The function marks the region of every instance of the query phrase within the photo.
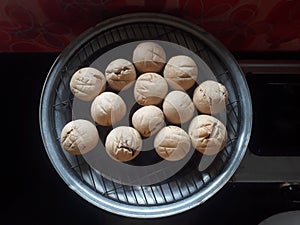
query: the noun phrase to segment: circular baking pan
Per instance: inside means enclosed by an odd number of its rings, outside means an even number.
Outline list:
[[[243,73],[232,54],[213,36],[201,28],[182,19],[169,15],[157,13],[131,13],[108,19],[85,31],[74,41],[62,51],[53,64],[48,74],[41,94],[39,118],[42,137],[45,149],[54,167],[68,186],[84,199],[102,209],[123,216],[138,218],[156,218],[168,216],[183,212],[202,204],[224,186],[230,179],[238,167],[246,151],[250,136],[252,124],[252,110],[251,99],[246,81]],[[167,57],[178,53],[187,54],[195,59],[200,70],[198,83],[203,79],[213,79],[225,85],[228,91],[228,100],[225,113],[217,116],[224,120],[228,134],[227,146],[215,156],[205,156],[195,151],[182,163],[172,171],[172,165],[167,163],[156,166],[160,161],[151,156],[151,151],[145,151],[149,160],[145,163],[145,157],[137,158],[134,162],[127,164],[131,168],[126,176],[138,176],[131,172],[150,168],[148,176],[141,176],[139,181],[135,178],[127,180],[116,177],[119,171],[109,174],[113,167],[109,167],[115,163],[110,161],[106,166],[98,166],[99,162],[93,164],[92,158],[97,157],[97,151],[93,152],[90,156],[72,155],[63,150],[60,144],[60,133],[64,125],[73,119],[88,114],[85,110],[73,113],[75,108],[88,106],[88,103],[78,104],[69,88],[70,77],[80,68],[88,66],[97,67],[102,70],[109,61],[116,57],[126,57],[131,60],[131,51],[137,43],[148,40],[156,41],[166,48]],[[104,135],[106,130],[98,127]],[[166,171],[170,172],[168,176],[164,175]]]

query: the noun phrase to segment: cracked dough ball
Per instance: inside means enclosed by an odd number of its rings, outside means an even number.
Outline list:
[[[178,55],[170,58],[166,65],[164,69],[163,74],[169,85],[174,89],[179,90],[181,89],[186,90],[192,87],[196,81],[198,76],[198,68],[195,62],[191,57],[184,55]]]
[[[164,115],[162,111],[159,107],[152,105],[148,105],[150,106],[144,106],[139,109],[133,114],[132,119],[132,123],[134,128],[139,131],[142,136],[145,137],[153,136],[155,134],[165,125],[164,119]]]
[[[120,58],[110,62],[105,71],[105,73],[106,79],[109,85],[112,89],[120,91],[121,90],[125,90],[129,88],[133,83],[133,82],[136,78],[136,71],[134,65],[129,61],[125,59]]]
[[[123,99],[118,95],[112,92],[107,92],[102,93],[95,98],[91,105],[91,115],[94,121],[99,124],[103,126],[110,126],[121,120],[125,115],[126,113],[126,105]]]
[[[160,75],[156,73],[145,73],[141,75],[140,75],[136,81],[134,88],[134,97],[137,103],[144,106],[149,105],[155,105],[161,103],[168,91],[168,85],[165,79]]]
[[[208,155],[214,155],[221,151],[225,147],[227,139],[227,133],[225,125],[221,121],[214,117],[210,115],[199,115],[194,117],[190,124],[188,129],[188,133],[191,139],[194,148],[203,154]]]
[[[191,148],[191,143],[189,135],[181,128],[177,126],[174,126],[170,125],[172,126],[167,126],[161,129],[155,137],[154,141],[154,145],[155,149],[159,156],[166,160],[171,161],[176,161],[184,158]]]
[[[105,142],[106,151],[110,157],[117,161],[124,162],[129,161],[135,158],[140,152],[142,148],[142,139],[138,131],[135,129],[131,127],[127,126],[120,126],[115,128],[108,134],[108,135]]]
[[[187,93],[183,91],[174,90],[174,91],[169,92],[165,98],[162,106],[164,115],[168,121],[175,124],[179,124],[184,123],[188,121],[193,117],[195,110],[194,104],[193,103],[191,99]]]
[[[94,68],[90,67],[85,67],[76,71],[71,78],[70,83],[70,87],[71,91],[74,95],[77,98],[84,101],[89,101],[93,100],[96,96],[103,92],[106,88],[106,79],[103,73],[100,71]]]
[[[157,72],[161,71],[166,62],[166,54],[164,49],[158,44],[154,42],[146,41],[148,42],[143,42],[137,45],[133,52],[133,62],[137,70],[142,73],[149,72]]]
[[[61,137],[60,141],[63,148],[65,150],[71,154],[77,155],[84,154],[90,151],[95,148],[98,143],[99,139],[99,136],[98,131],[95,125],[89,121],[87,120],[82,119],[79,119],[71,121],[64,126],[61,132]]]
[[[226,87],[222,84],[216,81],[211,80],[207,80],[199,84],[199,85],[194,91],[193,96],[193,100],[194,104],[199,111],[206,114],[214,114],[218,113],[222,111],[226,108],[226,104],[228,100],[228,93]]]

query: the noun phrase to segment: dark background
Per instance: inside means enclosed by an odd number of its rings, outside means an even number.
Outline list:
[[[54,225],[63,225],[70,224],[74,225],[113,224],[170,224],[174,225],[181,224],[230,225],[234,224],[245,225],[255,225],[273,214],[289,210],[296,209],[296,206],[289,202],[278,188],[280,184],[236,183],[229,183],[216,194],[200,206],[178,215],[160,219],[150,219],[144,220],[127,218],[115,215],[102,210],[90,204],[79,196],[68,187],[56,172],[49,159],[43,146],[39,128],[39,101],[44,81],[51,66],[59,53],[0,53],[0,65],[2,81],[2,98],[5,102],[2,106],[2,120],[5,125],[2,151],[1,178],[2,208],[0,225],[12,224],[17,225],[25,224]]]

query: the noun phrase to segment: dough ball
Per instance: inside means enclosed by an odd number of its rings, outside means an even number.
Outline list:
[[[177,126],[174,126],[170,125],[172,126],[167,126],[163,128],[159,131],[155,137],[154,141],[154,145],[155,149],[159,156],[166,160],[172,161],[176,161],[181,159],[184,158],[191,148],[191,143],[189,135],[181,128]]]
[[[134,65],[129,61],[125,59],[120,58],[113,61],[109,63],[105,71],[105,73],[106,79],[109,85],[112,89],[120,91],[121,90],[125,90],[129,88],[133,83],[133,82],[136,78],[136,71]]]
[[[77,98],[84,101],[89,101],[93,100],[96,96],[103,92],[106,88],[106,79],[103,73],[96,69],[91,67],[85,67],[76,71],[72,76],[70,82],[70,87],[71,91],[74,95]]]
[[[114,128],[108,135],[105,142],[105,144],[106,150],[110,157],[117,161],[124,162],[129,161],[135,158],[140,152],[142,148],[142,139],[138,131],[135,129],[131,127],[127,126],[121,126]]]
[[[195,88],[193,95],[193,102],[197,109],[201,112],[205,114],[214,114],[218,113],[222,111],[226,108],[226,104],[228,100],[228,93],[226,87],[222,84],[216,81],[211,80],[207,80],[199,84],[197,88]]]
[[[174,90],[174,91],[169,92],[165,98],[162,106],[164,115],[169,122],[176,124],[180,124],[184,123],[188,121],[193,117],[195,110],[194,104],[193,103],[191,99],[187,93],[183,91]]]
[[[157,133],[165,124],[164,119],[164,115],[162,111],[159,107],[152,105],[148,105],[150,106],[144,106],[139,109],[135,112],[134,113],[132,117],[132,123],[134,128],[139,131],[142,136],[144,137],[148,137],[153,135]]]
[[[194,148],[203,154],[208,155],[214,155],[221,151],[225,147],[227,139],[227,133],[225,125],[220,121],[216,118],[210,115],[203,115],[205,114],[194,117],[190,124],[188,129],[188,133],[191,139]]]
[[[151,72],[157,72],[161,71],[166,62],[166,54],[164,49],[158,44],[154,42],[148,41],[147,42],[143,42],[137,45],[133,52],[133,62],[137,70],[142,73]]]
[[[91,105],[91,115],[94,121],[99,124],[103,126],[110,126],[121,120],[125,115],[126,113],[126,105],[123,99],[118,95],[112,92],[107,92],[102,93],[95,98]]]
[[[99,139],[99,136],[98,131],[95,125],[91,122],[87,120],[82,119],[79,119],[71,121],[64,126],[61,132],[60,140],[62,148],[71,154],[76,155],[84,154],[90,151],[95,148],[98,143]]]
[[[178,55],[170,58],[166,65],[164,69],[163,74],[169,85],[174,89],[179,90],[181,89],[186,90],[192,87],[196,81],[198,76],[198,68],[195,62],[191,57],[184,55]]]
[[[136,81],[134,88],[134,96],[137,103],[144,106],[149,105],[155,105],[161,103],[168,91],[168,85],[165,79],[160,75],[156,73],[145,73],[141,75],[140,75]]]

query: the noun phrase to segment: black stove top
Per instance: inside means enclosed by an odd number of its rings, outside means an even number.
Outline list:
[[[234,224],[245,225],[256,225],[266,218],[274,214],[285,211],[300,209],[300,203],[289,199],[296,197],[288,195],[284,188],[282,182],[229,182],[215,195],[201,205],[191,210],[177,215],[159,219],[147,219],[147,220],[127,218],[115,215],[102,210],[85,201],[67,186],[57,173],[49,160],[43,145],[39,128],[38,111],[40,96],[45,78],[58,53],[0,53],[1,76],[5,78],[2,86],[4,95],[4,118],[6,136],[1,140],[7,140],[8,147],[2,147],[2,166],[2,191],[4,202],[1,212],[1,224],[10,224],[19,225],[27,223],[32,225],[36,224],[43,225],[63,225],[70,224],[74,225],[93,224],[163,224],[183,224],[230,225]]]

